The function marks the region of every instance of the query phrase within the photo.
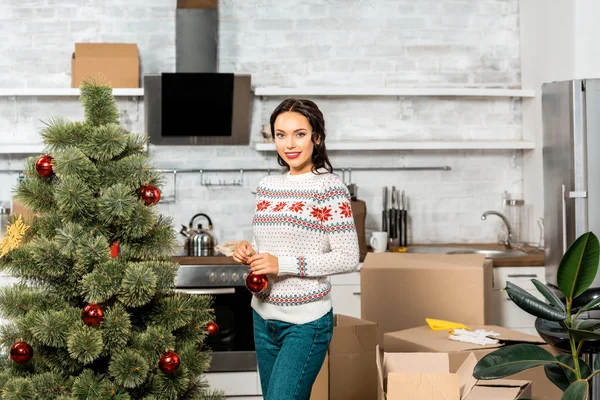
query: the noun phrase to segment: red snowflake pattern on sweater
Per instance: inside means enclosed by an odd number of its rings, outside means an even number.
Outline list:
[[[289,210],[295,212],[302,212],[305,205],[305,202],[301,202],[295,202],[294,203],[290,205]]]
[[[271,204],[271,202],[265,200],[261,200],[263,201],[258,202],[256,206],[256,210],[259,211],[263,211],[267,209]]]
[[[287,202],[278,202],[273,209],[274,212],[278,212],[284,209],[287,204]]]
[[[352,212],[350,204],[349,204],[346,202],[342,203],[339,203],[339,206],[341,214],[343,217],[348,218],[352,217]]]
[[[319,221],[324,222],[329,221],[332,217],[332,213],[331,215],[332,208],[329,206],[328,206],[320,208],[318,207],[312,207],[311,216],[318,219]]]

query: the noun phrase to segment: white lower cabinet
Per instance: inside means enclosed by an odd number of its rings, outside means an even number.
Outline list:
[[[536,317],[529,314],[520,308],[509,298],[507,293],[504,289],[508,281],[522,288],[535,297],[543,301],[546,301],[530,280],[536,279],[545,284],[545,270],[543,266],[535,267],[495,267],[493,273],[494,279],[492,297],[493,312],[492,319],[493,324],[533,335],[538,336],[534,326]]]
[[[331,296],[334,313],[360,318],[361,314],[360,283],[360,272],[354,272],[354,273],[331,276],[330,278],[331,286]]]

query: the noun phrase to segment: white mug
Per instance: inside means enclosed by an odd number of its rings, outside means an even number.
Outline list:
[[[374,252],[385,252],[387,248],[387,232],[373,232],[370,240],[370,244],[373,249]]]

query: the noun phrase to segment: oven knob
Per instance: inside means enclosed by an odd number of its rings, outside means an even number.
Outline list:
[[[239,278],[239,275],[237,273],[233,273],[231,277],[231,278],[233,282],[237,282]]]
[[[213,284],[216,280],[216,275],[213,271],[213,273],[210,273],[209,278],[210,282],[213,282]]]
[[[227,280],[227,275],[226,273],[222,273],[221,276],[221,281],[226,282]]]

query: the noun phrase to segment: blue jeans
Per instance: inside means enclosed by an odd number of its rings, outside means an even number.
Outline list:
[[[263,396],[264,400],[309,400],[313,384],[323,364],[333,332],[333,313],[331,309],[326,315],[314,321],[304,324],[292,324],[275,320],[264,320],[254,310],[254,339]]]

